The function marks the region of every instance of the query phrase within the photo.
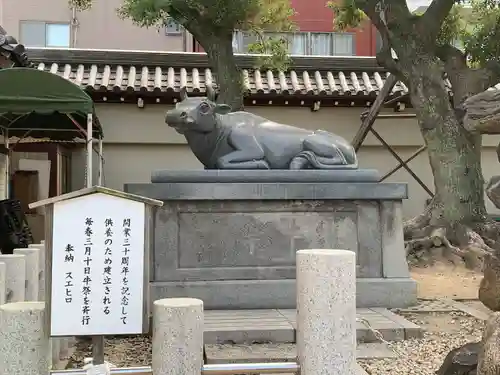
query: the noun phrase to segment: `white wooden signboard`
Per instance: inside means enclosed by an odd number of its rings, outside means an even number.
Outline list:
[[[53,210],[52,237],[51,305],[50,324],[51,336],[81,336],[138,334],[143,332],[144,311],[145,295],[144,287],[145,267],[145,203],[101,193],[95,193],[54,203]]]

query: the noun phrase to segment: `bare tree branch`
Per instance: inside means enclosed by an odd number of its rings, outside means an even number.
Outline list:
[[[460,83],[466,74],[469,70],[466,59],[465,55],[458,49],[450,45],[446,45],[442,46],[439,46],[436,51],[437,56],[443,61],[445,70],[453,89],[456,90],[460,87]],[[459,101],[462,101],[463,95],[458,92],[454,91],[454,95],[455,99],[460,98]]]
[[[358,0],[356,3],[360,9],[362,9],[365,13],[373,22],[375,17],[382,22],[382,25],[386,25],[392,23],[404,24],[404,20],[411,18],[411,13],[405,1],[397,0]],[[382,11],[385,19],[381,20],[381,11]]]
[[[487,89],[500,81],[500,65],[492,63],[482,68],[471,69],[467,64],[466,57],[464,53],[451,45],[439,46],[436,52],[438,57],[443,61],[445,70],[447,77],[450,82],[453,95],[453,104],[457,118],[461,122],[466,120],[467,103],[473,97],[481,94]],[[466,121],[470,122],[470,119]]]
[[[392,32],[390,28],[391,23],[400,25],[403,18],[408,18],[407,25],[411,26],[410,13],[405,1],[395,0],[384,0],[383,2],[379,0],[364,0],[357,3],[364,12],[370,19],[381,35],[382,42],[382,48],[377,54],[377,61],[392,73],[401,77],[401,68],[398,63],[392,56]],[[381,7],[382,4],[385,8]]]
[[[429,35],[432,40],[436,38],[440,31],[442,25],[446,17],[447,17],[456,1],[457,0],[433,0],[425,12],[419,20],[420,25],[426,29],[427,35]]]
[[[386,20],[388,24],[395,22],[400,23],[404,23],[404,19],[409,19],[412,15],[407,5],[407,1],[395,0],[385,0],[381,2],[384,3],[386,8],[385,11]]]

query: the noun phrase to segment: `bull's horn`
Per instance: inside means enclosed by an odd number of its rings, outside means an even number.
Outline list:
[[[207,92],[207,97],[210,101],[215,102],[216,99],[215,90],[211,89],[208,89]]]
[[[182,87],[180,90],[180,95],[181,101],[188,99],[187,90],[185,87]]]

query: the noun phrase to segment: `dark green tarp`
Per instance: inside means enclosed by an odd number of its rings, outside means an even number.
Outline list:
[[[9,68],[0,70],[0,126],[8,129],[8,136],[23,137],[27,131],[22,129],[32,129],[27,136],[36,138],[40,137],[61,140],[84,137],[78,132],[78,128],[68,116],[69,114],[86,132],[87,114],[92,113],[94,118],[93,135],[96,138],[102,137],[102,130],[94,110],[94,105],[90,96],[77,85],[55,74],[31,68]],[[56,131],[47,129],[58,129]]]

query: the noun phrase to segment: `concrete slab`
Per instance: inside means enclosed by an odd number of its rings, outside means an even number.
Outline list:
[[[357,347],[356,359],[360,360],[375,359],[391,358],[395,358],[397,357],[396,353],[392,350],[390,348],[387,344],[381,343],[360,343]]]
[[[264,344],[246,345],[206,344],[205,348],[206,364],[235,363],[256,363],[279,362],[292,362],[297,360],[296,344],[284,343],[282,344]]]
[[[222,311],[210,310],[205,312],[204,323],[205,328],[204,337],[205,343],[210,344],[219,343],[217,344],[262,343],[276,342],[285,343],[291,343],[295,342],[295,330],[288,320],[283,317],[277,310],[228,310]]]
[[[356,364],[354,370],[354,375],[368,375],[366,371],[357,363]]]
[[[378,314],[382,315],[397,324],[401,326],[404,332],[404,339],[421,338],[423,335],[423,330],[417,325],[404,318],[403,316],[396,314],[386,309],[380,308],[373,308],[371,310]]]
[[[475,306],[471,304],[466,304],[462,302],[458,301],[452,301],[457,310],[461,311],[467,314],[472,316],[477,319],[481,320],[485,320],[485,321],[489,319],[491,312],[480,302]]]
[[[455,305],[453,300],[446,299],[442,299],[428,300],[419,299],[416,305],[404,308],[400,308],[392,309],[393,312],[410,313],[429,313],[434,312],[445,313],[450,312],[459,311],[459,308]]]
[[[357,316],[360,321],[357,322],[357,342],[379,342],[374,333],[363,322],[368,322],[369,326],[375,330],[381,333],[385,341],[400,341],[405,339],[405,332],[404,327],[379,312],[366,308],[357,308]],[[295,310],[277,310],[288,320],[296,330],[296,314]],[[380,309],[387,311],[386,309]]]
[[[209,344],[205,346],[206,364],[237,363],[256,363],[279,362],[292,362],[297,360],[296,344],[267,344],[245,345],[227,345]],[[370,359],[393,358],[397,355],[385,344],[372,343],[368,344],[359,344],[356,353],[357,359]]]
[[[295,343],[296,315],[296,310],[207,310],[205,314],[205,344],[243,344],[290,343]],[[415,337],[421,337],[422,329],[404,318],[385,309],[360,309],[356,311],[358,317],[357,330],[357,341],[362,343],[379,342],[372,329],[380,333],[385,341],[398,341]]]

